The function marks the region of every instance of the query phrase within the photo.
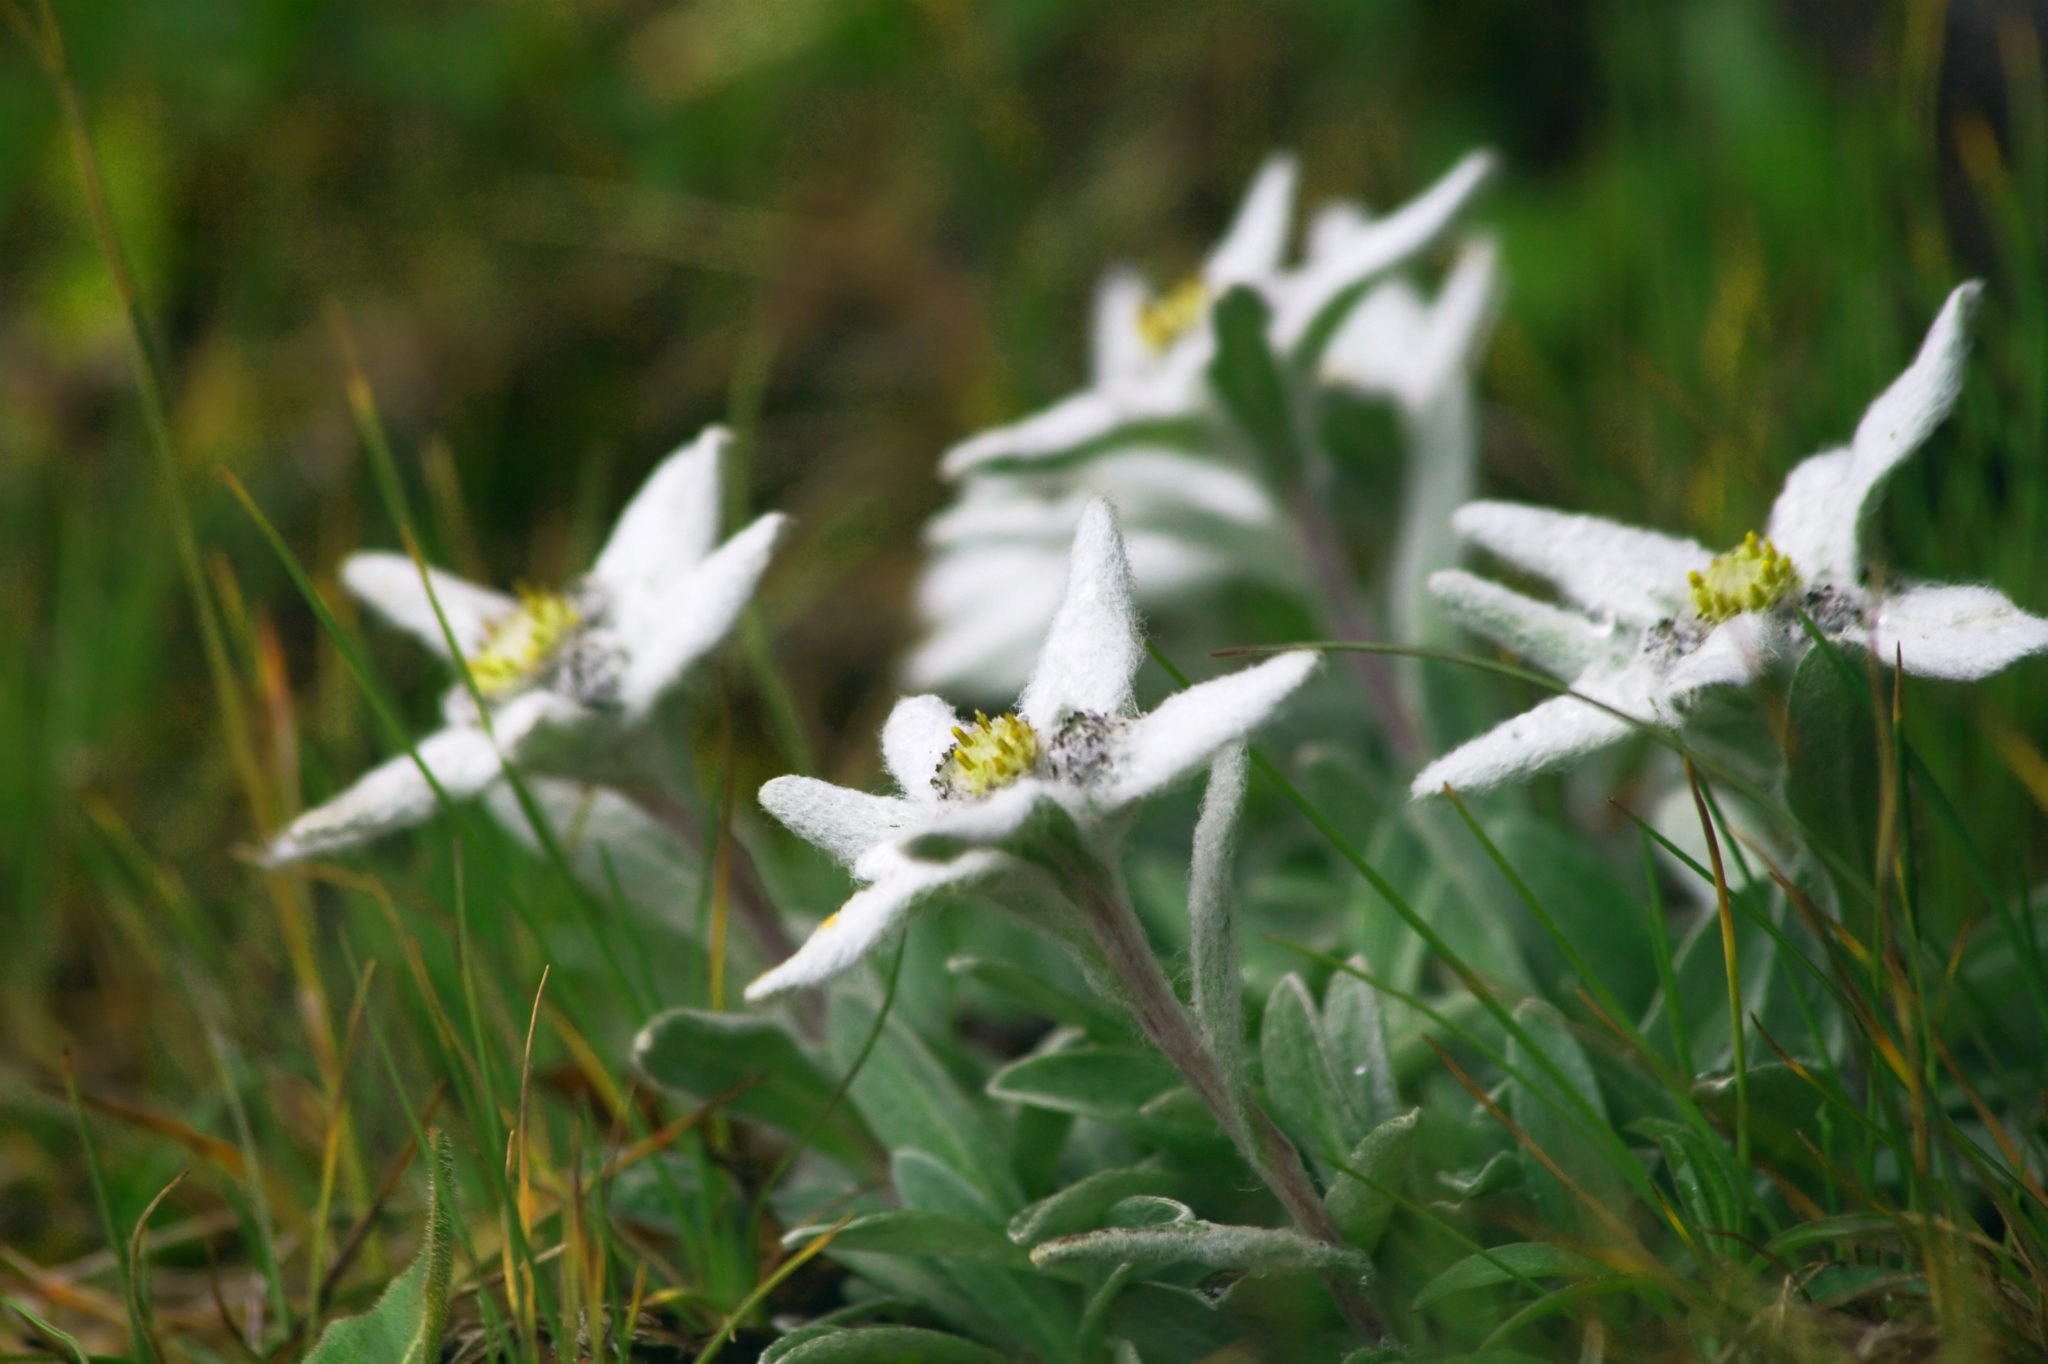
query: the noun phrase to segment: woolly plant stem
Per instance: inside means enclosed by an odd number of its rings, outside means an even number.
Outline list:
[[[1325,626],[1345,640],[1372,640],[1380,635],[1373,614],[1359,594],[1354,573],[1337,532],[1314,490],[1297,486],[1289,502],[1305,564],[1316,589]],[[1371,710],[1395,760],[1404,767],[1417,767],[1426,754],[1407,702],[1384,655],[1347,651],[1343,663],[1369,699]]]
[[[1071,878],[1081,891],[1081,906],[1096,943],[1120,986],[1124,1003],[1146,1036],[1170,1061],[1209,1108],[1303,1233],[1332,1246],[1345,1246],[1295,1148],[1247,1095],[1236,1092],[1180,1001],[1152,952],[1134,911],[1124,897],[1105,886],[1100,876],[1084,872]],[[1355,1276],[1333,1269],[1326,1278],[1348,1323],[1363,1338],[1375,1344],[1390,1338],[1381,1316]]]

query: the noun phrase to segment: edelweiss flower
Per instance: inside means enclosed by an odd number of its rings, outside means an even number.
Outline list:
[[[1488,176],[1493,162],[1487,153],[1472,153],[1420,198],[1380,220],[1357,219],[1333,249],[1291,271],[1281,265],[1291,227],[1296,168],[1292,157],[1274,156],[1262,167],[1231,226],[1197,275],[1156,296],[1133,269],[1118,268],[1105,277],[1096,294],[1092,386],[1019,423],[981,433],[953,447],[942,460],[941,473],[950,479],[997,461],[1030,461],[1063,454],[1145,426],[1198,415],[1209,409],[1205,375],[1215,349],[1209,306],[1227,290],[1242,284],[1264,294],[1273,314],[1269,335],[1276,352],[1288,352],[1349,303],[1370,279],[1411,258],[1438,237]]]
[[[522,589],[516,599],[431,569],[432,598],[410,557],[388,553],[355,554],[342,566],[343,583],[372,609],[446,659],[451,635],[484,706],[460,683],[444,699],[445,727],[417,743],[416,752],[376,767],[343,793],[294,821],[264,852],[265,863],[277,865],[346,848],[422,822],[437,809],[436,783],[451,801],[475,796],[499,779],[508,762],[574,777],[597,751],[639,722],[691,665],[725,636],[750,598],[785,522],[780,514],[765,515],[716,549],[720,458],[730,435],[714,427],[661,464],[626,509],[590,573],[558,593]]]
[[[1112,512],[1099,500],[1086,508],[1073,542],[1067,587],[1015,711],[965,722],[939,696],[907,696],[893,710],[882,733],[883,758],[902,794],[878,796],[803,777],[780,777],[762,787],[761,804],[790,829],[830,852],[866,884],[791,957],[747,988],[751,1000],[818,983],[852,966],[926,903],[944,893],[977,888],[1034,906],[1058,899],[1050,879],[1010,849],[1044,801],[1065,812],[1098,859],[1108,865],[1135,804],[1208,763],[1220,748],[1254,729],[1304,680],[1316,662],[1310,653],[1292,653],[1177,694],[1149,714],[1137,714],[1131,684],[1143,652],[1133,608],[1130,570]]]
[[[1981,286],[1971,282],[1952,292],[1912,364],[1867,410],[1849,446],[1808,458],[1791,470],[1764,533],[1719,556],[1696,543],[1587,516],[1495,502],[1470,503],[1452,518],[1458,534],[1516,567],[1552,582],[1572,609],[1536,601],[1467,573],[1448,570],[1430,581],[1444,608],[1470,629],[1519,653],[1584,695],[1638,720],[1670,729],[1682,721],[1690,704],[1706,689],[1747,684],[1768,668],[1795,662],[1809,646],[1800,613],[1834,642],[1866,648],[1918,675],[1963,681],[1987,676],[2032,653],[2048,651],[2048,625],[1988,587],[1914,584],[1878,595],[1864,583],[1860,533],[1881,483],[1945,417],[1959,392],[1966,346],[1965,324]],[[1557,697],[1497,726],[1425,768],[1412,785],[1418,798],[1451,785],[1472,792],[1540,772],[1620,740],[1633,728],[1623,718],[1573,698]]]
[[[1444,366],[1463,365],[1490,312],[1491,264],[1467,254],[1437,307],[1425,309],[1406,284],[1359,296],[1370,281],[1428,247],[1469,200],[1490,169],[1490,158],[1475,154],[1409,208],[1377,221],[1352,204],[1325,209],[1312,224],[1306,257],[1298,266],[1282,265],[1291,226],[1295,166],[1286,156],[1267,161],[1232,225],[1198,276],[1156,298],[1131,269],[1107,275],[1095,301],[1094,385],[1044,413],[970,439],[947,454],[941,474],[964,484],[960,501],[927,527],[932,554],[918,596],[928,633],[904,667],[910,685],[951,688],[982,696],[1009,694],[1027,674],[1033,649],[1056,605],[1067,544],[1088,500],[1105,496],[1121,510],[1131,558],[1149,604],[1168,604],[1227,578],[1251,578],[1298,590],[1303,571],[1290,528],[1269,491],[1231,449],[1172,449],[1159,428],[1213,412],[1205,374],[1215,350],[1208,308],[1230,286],[1250,286],[1268,300],[1274,346],[1303,349],[1295,358],[1310,374],[1331,329],[1355,306],[1370,316],[1364,333],[1349,327],[1332,343],[1325,379],[1398,397],[1433,451],[1470,425],[1468,413],[1432,395],[1456,386]],[[1436,524],[1470,491],[1469,458],[1431,504]]]

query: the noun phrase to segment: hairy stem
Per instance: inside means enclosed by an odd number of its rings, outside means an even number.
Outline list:
[[[1361,599],[1351,564],[1323,503],[1307,486],[1296,486],[1289,507],[1296,525],[1304,559],[1317,595],[1326,628],[1341,638],[1362,641],[1377,638],[1379,626],[1369,606]],[[1385,655],[1348,651],[1343,654],[1344,664],[1370,700],[1373,714],[1397,763],[1409,767],[1418,766],[1425,754],[1417,726]]]
[[[1071,882],[1081,887],[1083,911],[1097,943],[1123,991],[1125,1003],[1147,1038],[1170,1060],[1206,1104],[1303,1233],[1328,1245],[1345,1246],[1297,1152],[1248,1094],[1236,1093],[1161,969],[1129,902],[1106,886],[1098,868],[1076,873]],[[1332,1269],[1326,1279],[1348,1323],[1364,1339],[1376,1343],[1390,1338],[1382,1318],[1357,1277]]]

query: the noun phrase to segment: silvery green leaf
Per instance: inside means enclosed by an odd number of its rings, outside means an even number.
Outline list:
[[[1349,1243],[1368,1253],[1374,1249],[1396,1207],[1396,1196],[1402,1194],[1413,1175],[1413,1154],[1420,1114],[1420,1109],[1387,1120],[1368,1134],[1350,1151],[1324,1198],[1332,1220]]]
[[[455,1231],[452,1203],[453,1166],[450,1141],[445,1133],[435,1132],[430,1139],[428,1206],[424,1239],[410,1267],[388,1287],[370,1312],[329,1324],[304,1364],[431,1364],[438,1359],[446,1320]]]
[[[1547,1003],[1531,999],[1515,1008],[1516,1020],[1568,1082],[1572,1091],[1592,1109],[1591,1121],[1571,1096],[1560,1092],[1520,1039],[1510,1036],[1506,1059],[1515,1076],[1507,1086],[1508,1110],[1524,1134],[1597,1203],[1616,1216],[1626,1216],[1628,1187],[1609,1160],[1608,1151],[1588,1138],[1589,1121],[1608,1129],[1607,1109],[1591,1065],[1561,1014]],[[1531,1157],[1523,1161],[1537,1202],[1551,1226],[1575,1227],[1591,1239],[1610,1235],[1600,1218],[1540,1162]]]
[[[674,1009],[657,1016],[645,1026],[634,1042],[636,1064],[660,1085],[704,1101],[752,1081],[726,1103],[726,1111],[795,1135],[805,1132],[829,1103],[836,1082],[827,1076],[778,1022],[761,1016],[713,1013],[692,1009]],[[822,1153],[856,1168],[873,1168],[876,1144],[851,1108],[842,1102],[810,1139]]]
[[[1462,1201],[1485,1197],[1526,1182],[1524,1168],[1514,1152],[1502,1151],[1496,1153],[1477,1169],[1456,1172],[1438,1171],[1436,1181]]]
[[[1326,1043],[1319,1015],[1300,976],[1292,973],[1279,980],[1268,999],[1261,1028],[1260,1044],[1266,1090],[1272,1102],[1273,1114],[1283,1129],[1319,1161],[1327,1162],[1350,1148],[1369,1130],[1364,1116],[1340,1082]]]
[[[1014,1208],[1024,1201],[1006,1161],[1006,1142],[998,1134],[984,1108],[973,1100],[898,1014],[890,1014],[866,1062],[849,1087],[848,1095],[875,1135],[891,1150],[914,1148],[931,1154],[975,1185],[997,1207]],[[861,995],[840,992],[829,1005],[827,1033],[837,1066],[849,1066],[873,1025],[877,1004]]]
[[[1005,1215],[962,1174],[928,1152],[911,1147],[893,1151],[891,1158],[891,1181],[906,1208],[945,1213],[978,1221],[991,1228],[1001,1225]]]
[[[1098,1226],[1107,1216],[1110,1208],[1126,1198],[1145,1194],[1162,1195],[1177,1183],[1160,1163],[1149,1162],[1135,1166],[1096,1171],[1063,1189],[1026,1207],[1009,1222],[1008,1234],[1014,1242],[1026,1246],[1054,1237]]]
[[[762,1354],[763,1364],[827,1364],[1004,1364],[1005,1356],[982,1345],[954,1336],[910,1326],[878,1326],[828,1332],[808,1337],[784,1351]]]
[[[1166,1059],[1148,1048],[1092,1046],[1073,1047],[1024,1058],[1000,1070],[987,1084],[991,1097],[1098,1118],[1108,1115],[1130,1114],[1177,1083],[1178,1077]]]
[[[1034,971],[1012,963],[964,955],[949,959],[946,967],[954,976],[981,984],[999,992],[1052,1021],[1081,1029],[1097,1040],[1113,1044],[1133,1040],[1134,1027],[1127,1017],[1103,1006],[1098,1000],[1061,988],[1059,984]]]
[[[1015,1269],[1029,1269],[1028,1257],[1020,1247],[979,1220],[954,1214],[905,1208],[858,1217],[838,1231],[827,1250],[833,1252],[868,1252],[892,1255],[924,1255],[942,1259],[974,1260]],[[830,1223],[800,1227],[783,1235],[785,1248],[799,1247],[830,1229]]]
[[[1339,1080],[1368,1124],[1378,1125],[1395,1117],[1399,1110],[1393,1059],[1388,1046],[1382,1000],[1378,990],[1359,976],[1343,970],[1334,974],[1325,994],[1323,1017],[1325,1039]],[[1363,956],[1354,956],[1349,963],[1356,971],[1369,971],[1369,965]]]
[[[1103,1229],[1044,1241],[1032,1249],[1031,1258],[1040,1268],[1071,1262],[1154,1265],[1191,1264],[1214,1270],[1231,1270],[1254,1274],[1302,1270],[1344,1269],[1364,1274],[1371,1268],[1363,1253],[1318,1242],[1292,1230],[1224,1225],[1195,1220],[1148,1227]]]
[[[1519,1277],[1591,1279],[1609,1277],[1616,1271],[1593,1257],[1550,1243],[1520,1243],[1490,1248],[1459,1261],[1429,1282],[1417,1295],[1412,1304],[1417,1310],[1448,1295],[1470,1289],[1514,1281]]]

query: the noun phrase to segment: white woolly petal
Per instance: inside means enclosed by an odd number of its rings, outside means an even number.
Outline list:
[[[627,650],[627,665],[619,696],[629,719],[641,717],[680,679],[689,666],[723,640],[749,602],[788,520],[780,513],[764,515],[725,543],[678,581],[664,585],[658,595],[642,598],[643,606],[623,616],[620,632]]]
[[[1369,393],[1389,395],[1406,404],[1417,387],[1414,376],[1429,324],[1429,307],[1413,283],[1397,276],[1372,287],[1347,317],[1326,348],[1321,359],[1321,376],[1327,381],[1339,383]]]
[[[1854,584],[1861,576],[1860,534],[1878,487],[1948,414],[1960,390],[1967,349],[1967,324],[1982,286],[1973,281],[1954,290],[1930,328],[1914,361],[1867,410],[1849,447],[1808,458],[1792,470],[1771,512],[1769,538],[1809,580]]]
[[[1309,220],[1303,254],[1306,265],[1313,266],[1345,248],[1353,239],[1370,225],[1372,218],[1361,203],[1340,200],[1327,203],[1318,208]]]
[[[942,760],[955,743],[953,731],[961,722],[951,705],[937,695],[906,696],[896,703],[882,729],[881,744],[885,765],[905,797],[919,802],[933,799],[931,782]]]
[[[1247,669],[1203,683],[1169,697],[1156,710],[1133,721],[1121,740],[1119,758],[1101,803],[1113,809],[1143,799],[1208,763],[1223,746],[1248,735],[1271,715],[1307,678],[1319,661],[1315,654],[1303,651],[1284,654]]]
[[[591,577],[604,586],[616,602],[628,602],[637,597],[661,597],[673,589],[709,551],[716,538],[721,509],[721,460],[732,439],[728,429],[714,425],[664,459],[624,509],[608,541],[591,570]]]
[[[1698,543],[1593,517],[1516,504],[1481,501],[1462,506],[1452,517],[1452,528],[1465,540],[1520,568],[1554,583],[1566,598],[1593,611],[1610,614],[1626,624],[1646,626],[1679,613],[1687,600],[1689,572],[1706,570],[1713,556]]]
[[[1082,390],[1016,422],[982,432],[952,446],[940,460],[940,477],[953,480],[976,467],[996,460],[1060,454],[1100,439],[1131,419],[1119,398],[1127,386],[1121,384]]]
[[[425,763],[451,801],[472,797],[501,775],[502,763],[497,749],[481,729],[462,727],[441,730],[416,743],[417,763],[410,753],[375,767],[339,795],[294,820],[264,851],[264,865],[277,866],[354,847],[423,822],[437,811],[438,798],[419,767]]]
[[[1155,358],[1143,375],[1084,390],[1015,423],[977,434],[949,449],[939,462],[940,477],[953,480],[976,468],[1000,460],[1030,460],[1068,453],[1137,423],[1185,417],[1203,410],[1207,402],[1204,375],[1214,344],[1206,326],[1189,332],[1163,356]]]
[[[438,798],[420,768],[424,763],[450,802],[471,798],[499,776],[506,760],[541,759],[573,742],[591,714],[571,699],[540,690],[518,695],[492,713],[492,736],[472,725],[451,725],[416,743],[414,752],[380,764],[335,798],[295,819],[263,853],[264,864],[275,866],[356,846],[422,822],[438,810]]]
[[[1090,462],[1078,475],[1078,481],[1090,491],[1109,498],[1128,524],[1180,518],[1194,512],[1232,525],[1261,526],[1276,523],[1279,513],[1271,496],[1257,479],[1238,469],[1171,450],[1146,448],[1120,452]]]
[[[1476,737],[1426,766],[1411,784],[1411,797],[1419,799],[1440,793],[1446,783],[1463,794],[1477,794],[1506,783],[1528,779],[1617,742],[1628,736],[1633,727],[1619,717],[1572,697],[1559,696],[1546,701]]]
[[[938,556],[930,563],[919,591],[921,613],[930,623],[926,637],[904,662],[903,675],[906,686],[961,689],[978,699],[1013,699],[1026,678],[1062,594],[1063,554],[1005,548],[1000,550],[965,551]]]
[[[1092,323],[1092,369],[1096,384],[1112,384],[1146,372],[1155,359],[1138,322],[1150,295],[1143,278],[1130,267],[1118,267],[1104,275],[1095,294]]]
[[[1499,301],[1497,250],[1489,238],[1467,243],[1435,302],[1427,304],[1405,279],[1392,279],[1373,288],[1338,330],[1322,356],[1323,377],[1369,392],[1385,393],[1413,412],[1426,406],[1465,376],[1477,347],[1490,329]]]
[[[1851,442],[1860,465],[1865,465],[1874,479],[1893,467],[1913,451],[1947,415],[1960,391],[1968,344],[1967,325],[1983,286],[1974,280],[1958,287],[1951,293],[1928,332],[1914,361],[1868,409]]]
[[[930,900],[1000,874],[1012,861],[998,852],[976,852],[941,863],[920,862],[899,857],[875,884],[853,895],[833,917],[827,919],[792,956],[748,985],[745,998],[754,1003],[784,992],[820,984],[855,965]]]
[[[449,658],[447,639],[433,606],[437,601],[461,652],[469,656],[482,647],[493,624],[518,608],[516,600],[438,569],[427,569],[432,588],[431,600],[416,563],[408,556],[383,551],[353,554],[341,567],[341,580],[350,592],[388,623],[413,635],[438,657]]]
[[[1968,585],[1911,587],[1885,599],[1877,609],[1873,638],[1852,639],[1856,644],[1871,645],[1888,666],[1898,657],[1909,674],[1954,680],[1976,680],[1996,673],[2029,655],[2048,652],[2048,621],[2021,610],[2002,594],[1987,587]]]
[[[894,839],[916,816],[908,802],[897,798],[878,796],[807,777],[792,775],[771,779],[759,791],[760,805],[791,831],[830,854],[845,867],[852,868],[871,848]]]
[[[1579,613],[1536,600],[1462,570],[1447,570],[1432,574],[1428,581],[1429,591],[1444,612],[1464,628],[1523,657],[1534,666],[1562,679],[1573,679],[1635,646],[1634,632],[1625,635],[1610,621],[1599,625]]]
[[[1219,293],[1237,284],[1259,284],[1271,278],[1280,267],[1292,221],[1298,166],[1293,156],[1275,153],[1265,161],[1252,183],[1229,229],[1205,263],[1202,276],[1212,291]]]
[[[920,860],[942,860],[956,856],[962,847],[987,847],[1003,843],[1024,828],[1040,801],[1048,798],[1070,807],[1076,804],[1070,791],[1037,777],[1025,777],[984,797],[973,799],[948,799],[923,808],[919,822],[895,847]],[[855,871],[864,876],[874,875],[875,861],[864,861]],[[877,859],[894,855],[891,848],[874,854]]]
[[[1347,289],[1397,265],[1428,247],[1447,227],[1489,177],[1495,165],[1490,152],[1471,152],[1424,194],[1387,216],[1364,223],[1349,241],[1328,250],[1319,260],[1298,271],[1278,300],[1271,329],[1275,344],[1283,348],[1292,347],[1326,306]]]
[[[1111,716],[1127,713],[1132,705],[1131,686],[1142,652],[1134,604],[1130,568],[1112,510],[1099,500],[1086,508],[1075,534],[1065,592],[1017,708],[1025,720],[1044,733],[1069,711],[1089,711]]]
[[[1761,675],[1783,647],[1782,633],[1775,624],[1754,614],[1743,614],[1715,626],[1697,647],[1671,667],[1665,678],[1666,694],[1674,703],[1682,703],[1701,691],[1713,687],[1747,685]]]

